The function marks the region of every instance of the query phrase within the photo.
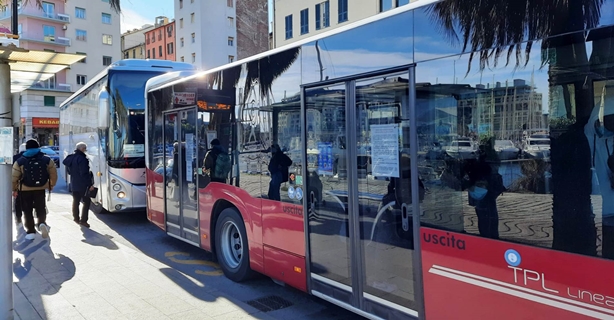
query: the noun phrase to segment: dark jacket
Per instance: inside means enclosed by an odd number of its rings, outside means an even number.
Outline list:
[[[289,168],[292,164],[292,160],[286,155],[282,151],[274,153],[269,163],[268,169],[271,175],[273,175],[279,172],[282,174],[282,182],[288,181],[288,176]]]
[[[93,177],[90,171],[89,162],[86,155],[79,150],[75,150],[73,154],[66,157],[63,162],[63,165],[67,167],[70,177],[71,188],[73,192],[81,192],[85,193],[93,184],[92,177]]]
[[[205,156],[204,165],[205,170],[211,170],[212,172],[215,171],[215,167],[217,159],[219,154],[223,153],[224,151],[223,147],[217,145],[210,149]]]
[[[23,185],[20,183],[23,177],[24,171],[24,165],[29,161],[20,161],[14,162],[12,170],[12,187],[13,191],[20,191],[49,190],[53,189],[57,181],[57,170],[54,161],[40,151],[31,157],[26,157],[24,154],[23,158],[33,158],[44,159],[48,161],[47,168],[49,179],[47,183],[43,186],[39,187],[30,187]]]

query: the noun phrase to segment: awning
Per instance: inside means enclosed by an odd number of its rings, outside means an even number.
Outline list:
[[[46,80],[50,78],[55,74],[69,67],[73,64],[85,58],[87,56],[81,55],[43,51],[27,50],[19,48],[12,44],[7,46],[0,45],[0,61],[8,61],[11,69],[11,93],[20,92],[27,89],[38,82]]]

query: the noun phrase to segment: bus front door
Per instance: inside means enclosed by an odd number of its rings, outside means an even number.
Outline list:
[[[196,185],[197,169],[197,113],[195,109],[191,108],[182,110],[169,112],[164,114],[165,120],[164,136],[165,148],[165,201],[166,229],[168,234],[199,246],[198,194]]]

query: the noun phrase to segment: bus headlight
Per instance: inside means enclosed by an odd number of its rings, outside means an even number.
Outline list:
[[[117,195],[117,197],[121,199],[125,198],[125,196],[126,196],[124,192],[118,192]]]
[[[113,190],[116,191],[120,191],[121,189],[121,185],[119,184],[114,184],[113,186]]]

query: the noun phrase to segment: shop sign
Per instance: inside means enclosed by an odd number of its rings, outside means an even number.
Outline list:
[[[33,117],[32,120],[32,125],[33,127],[46,128],[59,128],[60,121],[59,118],[39,118]]]

